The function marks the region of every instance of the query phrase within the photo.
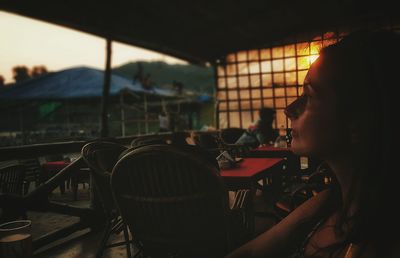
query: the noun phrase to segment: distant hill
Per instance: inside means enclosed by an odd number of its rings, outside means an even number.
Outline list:
[[[169,64],[161,61],[151,62],[140,61],[142,67],[143,75],[150,74],[150,81],[154,83],[155,86],[164,87],[170,87],[173,83],[175,81],[183,83],[183,89],[185,90],[194,91],[198,93],[204,93],[213,94],[215,85],[214,79],[213,68],[211,67],[201,67],[193,65]],[[132,80],[139,69],[138,62],[132,62],[113,69],[113,73],[120,75]]]

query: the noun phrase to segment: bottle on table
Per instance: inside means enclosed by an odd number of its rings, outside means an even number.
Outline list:
[[[279,134],[274,143],[274,147],[283,148],[287,148],[288,146],[288,144],[286,130],[282,125],[279,130]]]

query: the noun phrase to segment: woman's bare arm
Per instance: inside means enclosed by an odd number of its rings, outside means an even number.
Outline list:
[[[226,258],[255,257],[272,257],[270,258],[286,257],[292,253],[298,245],[299,246],[318,219],[322,211],[329,196],[329,192],[327,189],[304,203],[276,225],[269,230],[263,233],[256,238],[245,244],[227,256]]]

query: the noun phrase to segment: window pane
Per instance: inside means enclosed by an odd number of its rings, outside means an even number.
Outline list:
[[[232,127],[241,127],[240,122],[239,112],[230,112],[229,114],[230,122],[229,126]]]
[[[268,73],[272,71],[272,62],[270,61],[262,61],[261,64],[261,72],[264,73]]]
[[[264,49],[260,50],[260,56],[262,60],[271,59],[271,52],[269,48],[268,49]]]
[[[250,97],[250,95],[249,90],[240,90],[239,95],[241,100],[242,99],[249,99]]]
[[[220,128],[226,128],[228,127],[227,114],[226,112],[220,112],[219,115],[219,124]]]
[[[275,73],[273,77],[274,79],[273,78],[274,82],[273,80],[274,85],[281,86],[285,85],[284,84],[284,74],[282,73]]]
[[[272,87],[272,74],[263,74],[262,77],[262,86],[265,87]]]
[[[273,100],[274,99],[264,99],[264,106],[273,108],[274,107]]]
[[[228,104],[229,110],[238,110],[239,108],[239,102],[237,101],[229,101]]]
[[[237,78],[235,77],[227,77],[228,88],[236,88],[237,86]]]
[[[285,73],[286,85],[296,85],[297,83],[296,72],[287,72]]]
[[[281,126],[286,127],[286,117],[283,110],[277,110],[276,116],[278,128],[283,127]]]
[[[251,112],[247,111],[243,111],[245,112],[241,112],[242,118],[242,123],[244,128],[246,128],[252,123]]]
[[[285,108],[286,106],[286,102],[285,98],[276,98],[275,101],[276,108]]]
[[[287,87],[286,89],[286,93],[288,97],[297,97],[297,87]]]
[[[257,50],[251,50],[248,52],[249,56],[249,61],[255,61],[259,60],[259,51]]]
[[[273,59],[278,58],[282,58],[283,56],[283,47],[276,47],[272,48],[272,57]]]
[[[238,63],[238,70],[239,68],[238,73],[241,75],[247,75],[249,73],[249,69],[247,68],[249,68],[247,63]]]
[[[227,109],[227,102],[219,102],[219,110],[224,111],[228,110]]]
[[[219,89],[224,88],[226,87],[226,82],[224,77],[220,77],[222,78],[218,78],[218,88],[221,88]]]
[[[318,42],[311,42],[310,45],[311,47],[310,54],[319,54],[319,52],[322,47],[322,42],[320,41],[316,41]]]
[[[305,77],[306,77],[308,71],[306,70],[304,71],[299,71],[298,74],[298,81],[299,85],[303,85]]]
[[[273,60],[272,62],[273,72],[279,72],[283,71],[283,59],[276,59],[278,60]]]
[[[249,77],[247,76],[240,76],[239,79],[239,87],[242,88],[248,88],[249,86]]]
[[[261,97],[261,90],[259,89],[255,89],[251,90],[251,93],[252,99],[259,98]]]
[[[296,70],[296,59],[294,58],[286,58],[285,61],[285,70],[288,71],[292,70]]]
[[[293,44],[289,45],[286,45],[284,48],[284,56],[287,57],[295,56],[295,45]]]
[[[310,60],[309,56],[304,56],[306,57],[298,57],[297,59],[297,63],[298,69],[308,69],[310,64]]]
[[[261,85],[261,81],[260,83],[261,76],[259,75],[253,75],[250,77],[251,83],[251,87],[260,87]]]
[[[273,89],[263,89],[263,97],[266,98],[271,98],[273,97],[272,90]]]
[[[276,88],[274,89],[275,97],[284,97],[285,95],[285,88],[281,87],[283,88]]]
[[[241,101],[241,109],[243,110],[247,110],[245,109],[250,110],[251,110],[251,102],[247,100],[248,101]]]
[[[218,65],[217,70],[218,77],[222,77],[225,76],[225,68],[223,66],[219,66]]]
[[[235,63],[236,61],[236,54],[234,53],[232,54],[227,55],[226,59],[227,63]]]
[[[217,99],[220,100],[226,100],[226,92],[224,91],[218,91],[217,94]]]
[[[238,95],[236,90],[232,90],[228,91],[228,99],[230,100],[234,100],[238,99]]]
[[[226,67],[226,71],[227,75],[236,75],[236,64],[228,64]]]
[[[305,42],[306,43],[300,43],[296,44],[297,55],[309,55],[309,43]]]
[[[254,110],[259,110],[262,106],[262,101],[260,100],[254,100],[252,101],[253,109]]]
[[[241,51],[237,53],[237,56],[238,62],[243,61],[247,61],[247,51]]]
[[[251,62],[249,65],[249,69],[251,74],[258,73],[260,73],[260,66],[258,62]]]

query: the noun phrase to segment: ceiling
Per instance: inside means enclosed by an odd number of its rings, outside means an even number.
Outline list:
[[[202,64],[214,61],[228,53],[243,49],[266,46],[280,40],[294,35],[321,30],[345,24],[362,22],[379,17],[392,17],[396,19],[400,14],[391,2],[383,0],[370,4],[366,1],[361,4],[354,0],[334,0],[330,1],[312,0],[305,1],[287,0],[249,0],[245,1],[221,0],[184,1],[179,0],[113,1],[103,1],[67,0],[51,1],[37,0],[33,1],[13,0],[1,0],[0,9],[64,26],[129,44],[146,48],[187,60],[193,63]]]

